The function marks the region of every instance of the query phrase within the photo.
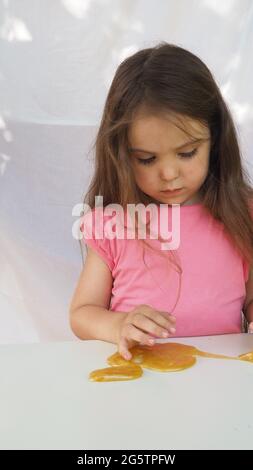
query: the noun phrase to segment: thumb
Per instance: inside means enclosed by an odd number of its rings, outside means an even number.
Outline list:
[[[122,337],[120,340],[118,347],[118,351],[119,353],[124,359],[129,360],[132,358],[132,354],[130,352],[128,348],[129,348],[128,340],[126,338]]]

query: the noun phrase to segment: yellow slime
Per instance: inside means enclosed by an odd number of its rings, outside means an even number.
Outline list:
[[[129,361],[125,360],[118,352],[108,358],[107,362],[111,367],[106,368],[94,371],[90,373],[89,378],[92,381],[97,381],[101,382],[110,381],[132,380],[141,377],[143,373],[142,368],[163,372],[180,371],[188,368],[192,366],[196,363],[196,356],[220,359],[237,360],[253,362],[253,351],[235,357],[209,353],[199,350],[193,346],[176,343],[158,343],[153,346],[136,346],[131,349],[132,359]]]

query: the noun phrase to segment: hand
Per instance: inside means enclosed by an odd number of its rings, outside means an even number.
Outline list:
[[[253,321],[249,323],[248,326],[248,333],[252,334],[253,332]]]
[[[168,313],[169,312],[158,311],[147,305],[139,305],[125,315],[120,324],[118,335],[118,351],[126,360],[130,360],[132,356],[128,349],[138,344],[147,345],[152,345],[156,343],[154,337],[167,338],[176,332],[175,326],[176,318]]]

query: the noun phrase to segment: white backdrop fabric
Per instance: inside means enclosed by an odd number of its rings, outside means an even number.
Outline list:
[[[93,170],[93,154],[91,150],[109,87],[117,66],[127,56],[144,47],[150,47],[164,40],[189,49],[205,61],[213,73],[234,115],[245,164],[252,175],[253,151],[253,90],[252,86],[253,66],[252,50],[253,42],[253,0],[100,0],[0,0],[0,243],[0,343],[76,340],[69,327],[68,307],[82,267],[82,260],[79,243],[72,237],[72,226],[77,217],[72,215],[74,205],[81,203]]]

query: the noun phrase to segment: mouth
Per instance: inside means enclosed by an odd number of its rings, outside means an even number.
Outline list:
[[[178,188],[180,189],[171,190],[167,190],[161,191],[162,193],[168,195],[172,195],[177,194],[181,192],[183,188]]]

